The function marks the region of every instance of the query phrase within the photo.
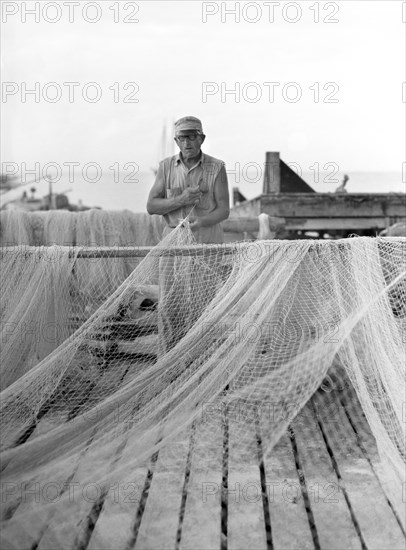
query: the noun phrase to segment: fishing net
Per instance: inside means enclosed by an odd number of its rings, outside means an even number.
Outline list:
[[[106,211],[94,209],[82,212],[71,212],[60,210],[29,212],[17,210],[4,211],[0,213],[0,232],[2,281],[0,313],[1,324],[0,379],[0,390],[6,387],[39,362],[56,348],[94,313],[130,274],[140,261],[139,257],[118,257],[107,259],[101,253],[93,258],[82,259],[76,257],[75,245],[114,249],[121,247],[155,245],[160,241],[162,232],[162,221],[160,216],[152,216],[143,213],[135,214],[129,211]]]
[[[0,246],[28,245],[33,246],[46,246],[55,244],[67,246],[85,245],[98,246],[152,246],[158,244],[162,237],[164,223],[161,216],[152,216],[146,213],[135,213],[127,210],[119,211],[113,211],[94,209],[76,212],[61,210],[26,212],[22,210],[4,210],[0,212]]]
[[[7,547],[24,548],[37,547],[64,548],[66,537],[87,501],[82,488],[97,487],[97,497],[89,517],[103,504],[111,488],[142,473],[176,440],[175,455],[185,453],[184,434],[195,433],[224,442],[228,419],[233,418],[238,453],[244,454],[256,433],[266,457],[315,393],[328,380],[349,381],[375,438],[389,487],[400,487],[405,478],[405,433],[404,428],[406,296],[406,240],[401,238],[356,238],[334,241],[263,241],[216,245],[196,245],[186,221],[151,250],[116,288],[105,279],[100,291],[97,277],[121,255],[137,255],[137,251],[51,248],[44,250],[25,249],[24,258],[5,258],[10,275],[20,261],[21,281],[11,281],[1,308],[15,312],[14,324],[24,318],[24,304],[37,294],[43,304],[36,315],[39,321],[49,315],[49,301],[59,302],[58,288],[66,288],[64,300],[70,307],[52,306],[56,323],[71,323],[80,310],[83,315],[75,331],[41,361],[7,375],[7,363],[3,368],[4,384],[1,396],[3,488],[3,540]],[[28,288],[17,307],[16,292],[23,284]],[[212,458],[209,445],[203,459],[209,469]],[[17,351],[14,346],[7,354],[6,364]],[[48,491],[51,485],[58,490],[53,498]],[[77,488],[80,496],[73,498],[71,488]],[[58,261],[45,263],[58,252]],[[92,275],[84,282],[86,270]]]

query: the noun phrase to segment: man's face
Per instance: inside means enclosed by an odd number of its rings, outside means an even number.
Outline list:
[[[180,134],[176,136],[175,140],[182,154],[185,159],[190,159],[198,156],[200,153],[201,146],[204,141],[205,136],[197,133],[191,129],[190,131],[184,131],[180,132]]]

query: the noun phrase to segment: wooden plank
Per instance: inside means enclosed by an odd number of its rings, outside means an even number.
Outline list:
[[[90,247],[81,247],[77,252],[76,247],[70,247],[73,249],[69,253],[70,256],[80,258],[100,258],[104,259],[113,258],[142,258],[150,254],[155,257],[190,255],[195,256],[203,256],[210,253],[213,250],[218,250],[218,245],[213,244],[195,245],[189,245],[166,248],[166,250],[158,245],[147,247]],[[38,247],[21,245],[2,248],[3,254],[15,254],[22,253],[27,254],[32,253],[34,254],[38,252]],[[225,248],[224,253],[233,251]],[[152,287],[155,285],[147,285]]]
[[[224,232],[228,233],[255,232],[259,232],[259,222],[258,217],[231,217],[222,223],[222,227]]]
[[[143,247],[149,250],[140,251],[137,247],[84,247],[76,254],[81,257],[96,258],[136,257],[139,255],[146,255],[153,249],[156,256],[173,256],[177,255],[188,256],[211,256],[213,252],[219,253],[219,244],[197,244],[195,245],[170,248],[164,250],[158,247]],[[222,254],[233,254],[238,251],[241,245],[240,243],[231,243],[220,245]],[[403,211],[402,214],[391,216],[391,221],[396,220],[401,221],[406,219]],[[25,253],[36,253],[37,247],[28,247],[23,249]],[[13,247],[3,247],[3,253],[15,253]],[[396,237],[393,237],[393,242],[401,247],[404,243]],[[276,215],[272,216],[265,209],[264,212],[277,221],[280,216]],[[307,196],[314,196],[311,194],[304,194]],[[340,217],[346,217],[345,214]],[[357,213],[354,217],[358,217]],[[72,250],[72,254],[76,253]],[[304,217],[302,215],[297,217]]]
[[[238,233],[243,232],[255,233],[259,231],[259,221],[258,217],[231,217],[222,223],[223,230],[226,232],[234,232]],[[269,224],[270,230],[276,230],[281,227],[285,225],[285,219],[278,217],[269,217]]]
[[[359,217],[353,218],[349,217],[325,218],[320,217],[316,218],[286,218],[286,230],[300,230],[304,231],[321,230],[344,230],[377,229],[385,229],[388,225],[385,217],[378,217],[364,218]]]
[[[406,541],[401,529],[390,507],[370,464],[361,451],[354,433],[343,408],[334,392],[329,393],[320,391],[313,396],[313,401],[318,409],[323,411],[327,410],[333,402],[336,413],[337,423],[328,422],[324,415],[320,415],[319,424],[331,454],[335,470],[350,509],[354,525],[359,531],[365,546],[370,550],[386,548],[404,550]]]
[[[266,452],[264,458],[264,467],[269,498],[270,520],[273,546],[274,550],[309,550],[315,548],[303,497],[299,498],[301,494],[301,486],[289,437],[285,434],[270,452]],[[260,419],[261,434],[264,445],[274,428],[272,418],[262,413]]]
[[[376,443],[355,391],[347,378],[347,383],[344,383],[341,392],[336,395],[340,401],[351,424],[356,431],[356,437],[361,450],[368,461],[370,461],[371,467],[379,482],[383,491],[394,510],[401,525],[406,531],[406,516],[405,511],[404,488],[400,486],[386,475],[385,471],[379,457]]]
[[[280,157],[280,152],[266,152],[265,169],[264,173],[263,190],[263,194],[274,193],[272,194],[280,193],[281,187],[281,180]]]
[[[95,444],[93,438],[89,443],[88,449],[79,456],[79,462],[72,468],[73,473],[68,477],[73,488],[73,494],[63,502],[63,506],[57,506],[53,513],[51,520],[38,541],[38,549],[49,549],[62,547],[73,548],[78,545],[80,541],[88,538],[88,524],[87,519],[99,501],[104,499],[103,488],[97,481],[89,481],[89,476],[92,466],[87,459],[88,452]],[[92,402],[92,396],[97,396],[100,391],[110,392],[118,387],[129,368],[128,362],[113,365],[104,371],[88,396],[88,400]],[[112,462],[116,459],[117,447],[112,446],[109,455],[105,457],[103,463],[98,465],[107,475]],[[79,406],[77,414],[82,412]],[[98,467],[94,463],[94,468]]]
[[[271,216],[290,217],[334,217],[398,217],[405,218],[405,194],[367,194],[301,193],[286,193],[282,194],[262,195],[261,200],[261,211]]]
[[[97,466],[89,462],[87,453],[85,453],[78,465],[71,480],[73,490],[68,498],[64,499],[54,511],[48,525],[37,544],[38,550],[50,550],[58,548],[77,548],[86,545],[89,537],[89,520],[93,511],[105,497],[104,492],[108,490],[99,483],[97,477],[93,482],[89,476],[93,465],[96,471]],[[103,457],[104,463],[98,465],[102,469],[103,475],[107,475],[109,468],[115,457],[116,447],[113,446],[109,455]],[[88,450],[96,445],[94,442]]]
[[[20,486],[20,497],[18,501],[2,507],[2,519],[9,518],[15,515],[17,517],[24,517],[24,514],[32,512],[36,508],[40,508],[45,503],[49,501],[46,485],[38,483],[35,478],[30,480]],[[60,425],[69,420],[69,412],[53,411],[52,408],[48,412],[45,402],[44,407],[44,414],[39,413],[37,417],[33,419],[32,424],[18,434],[16,438],[16,442],[17,448],[21,445],[51,431],[56,425]],[[38,521],[35,521],[29,534],[30,538],[35,537],[40,538],[43,531],[47,524],[47,514],[42,514],[38,513]],[[70,468],[65,472],[56,480],[52,480],[54,487],[59,486],[60,490],[60,496],[62,496],[64,491],[64,485],[71,477],[79,461],[73,461]],[[11,461],[4,465],[3,474],[3,480],[12,465]],[[18,461],[18,454],[12,461]],[[22,531],[20,536],[25,536]]]
[[[158,347],[158,334],[150,334],[145,336],[139,336],[131,340],[112,340],[108,339],[102,340],[92,339],[88,338],[85,342],[89,350],[102,353],[108,352],[113,344],[115,345],[114,351],[111,353],[139,354],[156,355]]]
[[[65,470],[57,475],[53,475],[51,479],[39,481],[35,478],[21,485],[21,500],[12,517],[12,522],[19,527],[12,530],[13,548],[40,548],[39,542],[47,531],[55,516],[64,510],[65,500],[71,502],[74,497],[71,491],[76,489],[72,484],[77,470],[81,461],[86,454],[89,447],[93,442],[94,432],[81,452],[66,464]],[[62,541],[57,544],[49,548],[64,548]],[[37,427],[40,432],[42,422],[41,421]]]
[[[261,213],[260,206],[260,196],[253,199],[251,199],[239,204],[240,205],[233,206],[230,212],[230,218],[237,217],[257,217]]]
[[[307,405],[299,414],[292,426],[301,471],[306,484],[306,489],[310,499],[310,503],[320,545],[323,550],[344,548],[359,549],[363,547],[356,531],[338,479],[311,406]],[[327,417],[325,422],[336,421],[333,411],[322,411]]]
[[[120,479],[112,484],[107,494],[91,535],[87,548],[91,550],[109,550],[113,548],[117,550],[126,549],[132,545],[130,543],[133,539],[135,526],[140,510],[140,506],[144,499],[148,497],[148,494],[144,495],[144,489],[147,485],[150,464],[126,468],[126,471]],[[131,453],[130,449],[124,449],[122,455],[114,466],[119,466],[121,461],[124,465],[131,463]]]
[[[109,550],[113,547],[117,550],[128,548],[130,542],[133,538],[137,520],[141,514],[140,505],[144,505],[148,494],[143,493],[148,484],[148,474],[151,463],[130,468],[126,468],[121,478],[112,484],[106,496],[90,537],[89,543],[87,547],[90,550]],[[132,449],[128,448],[126,439],[114,465],[117,469],[122,464],[132,464]],[[132,362],[122,382],[123,387],[145,367],[145,363]],[[130,437],[130,425],[128,425],[128,437]]]
[[[267,550],[267,541],[262,492],[262,487],[259,464],[259,459],[256,424],[255,419],[251,422],[243,419],[239,410],[231,408],[228,415],[228,431],[229,435],[228,456],[228,550],[238,550],[242,548],[249,548],[253,550]]]
[[[222,415],[215,405],[208,404],[203,406],[200,417],[194,429],[190,472],[181,535],[180,550],[220,550],[222,541],[221,530],[222,505],[221,501],[222,485],[223,443],[223,434]]]
[[[387,217],[336,217],[332,218],[324,217],[307,218],[303,217],[279,218],[274,218],[275,222],[270,224],[272,230],[277,230],[283,227],[288,230],[301,230],[305,231],[343,229],[353,230],[362,229],[383,229],[388,226]],[[223,222],[223,229],[226,233],[230,232],[238,235],[244,232],[258,233],[259,229],[259,223],[258,218],[230,218],[225,222]]]
[[[160,450],[154,471],[149,495],[136,541],[135,550],[170,550],[176,547],[181,504],[190,442],[190,430],[188,429],[175,438],[172,442]]]
[[[30,527],[30,532],[25,534],[22,528],[18,536],[21,536],[21,546],[28,536],[36,545],[48,528],[48,517],[53,516],[54,510],[50,508],[47,514],[40,514],[40,507],[49,496],[45,485],[41,486],[34,480],[21,487],[19,498],[2,506],[2,520],[7,519],[15,515],[17,520],[32,512],[38,507],[38,513],[33,513],[39,517]],[[90,393],[87,397],[87,401],[92,401],[92,395],[97,394],[101,387],[104,392],[113,390],[121,383],[125,383],[122,379],[124,374],[127,379],[132,371],[145,368],[145,363],[138,364],[122,362],[100,372],[100,377],[94,385]],[[37,422],[27,436],[26,441],[31,440],[38,436],[49,432],[57,424],[61,424],[64,419],[60,412],[54,413],[50,411]],[[66,483],[74,483],[73,476],[83,454],[82,453],[61,476],[50,484],[50,494],[52,498],[52,487],[59,487],[60,491],[58,498],[62,498]],[[4,476],[12,463],[4,466]],[[65,422],[68,420],[68,412],[65,413]],[[81,413],[78,407],[77,414]]]

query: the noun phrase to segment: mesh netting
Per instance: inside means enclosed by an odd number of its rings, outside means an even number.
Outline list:
[[[160,241],[163,228],[161,217],[127,211],[106,211],[94,209],[82,212],[71,212],[60,210],[37,212],[26,212],[18,210],[0,212],[0,233],[2,278],[1,325],[1,344],[0,389],[4,389],[55,349],[93,314],[131,273],[140,261],[140,256],[104,258],[102,253],[92,258],[76,258],[76,245],[113,249],[125,246],[154,246]]]
[[[61,532],[71,502],[69,492],[63,490],[56,502],[21,502],[21,492],[13,489],[54,480],[63,485],[74,479],[78,486],[96,482],[105,494],[113,483],[146,464],[170,442],[192,428],[215,438],[224,432],[224,416],[238,418],[238,448],[241,453],[252,443],[252,432],[260,431],[267,456],[309,399],[331,374],[351,381],[374,436],[388,476],[398,484],[404,481],[405,439],[402,411],[405,392],[406,240],[401,238],[355,238],[337,241],[263,241],[225,245],[196,245],[186,221],[149,252],[126,279],[123,274],[106,280],[106,265],[114,267],[114,254],[99,251],[96,256],[81,248],[25,249],[23,259],[8,253],[3,260],[10,275],[17,273],[6,292],[1,309],[18,325],[35,298],[38,322],[52,315],[55,343],[58,324],[77,328],[70,336],[60,330],[61,344],[51,352],[42,348],[35,361],[27,344],[21,351],[10,325],[3,369],[2,416],[2,452],[7,509],[4,536],[10,545],[29,545],[56,513]],[[58,261],[48,261],[58,253]],[[21,296],[17,307],[16,292]]]
[[[161,240],[164,227],[164,223],[161,216],[152,216],[146,213],[134,213],[128,210],[116,211],[93,209],[85,211],[74,212],[59,210],[28,212],[17,210],[5,210],[0,212],[0,246],[23,245],[40,246],[56,244],[66,246],[79,245],[104,246],[154,246]]]

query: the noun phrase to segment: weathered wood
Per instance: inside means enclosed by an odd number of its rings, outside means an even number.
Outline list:
[[[374,467],[379,464],[376,449],[352,390],[345,394],[349,399],[344,401],[340,392],[318,392],[293,423],[288,436],[284,436],[264,461],[265,479],[261,474],[258,449],[265,446],[271,425],[264,415],[260,416],[259,429],[253,418],[252,430],[244,430],[245,442],[240,439],[241,422],[247,423],[247,415],[235,416],[228,414],[227,427],[228,438],[227,513],[227,540],[223,539],[223,548],[268,548],[262,489],[265,484],[269,508],[271,543],[273,549],[352,548],[404,548],[405,540],[388,501],[384,484],[380,484]],[[122,479],[111,487],[98,509],[94,499],[85,500],[82,493],[53,510],[49,518],[30,526],[30,533],[24,532],[23,524],[12,542],[26,548],[28,543],[39,549],[68,548],[87,548],[91,550],[135,548],[179,548],[183,550],[220,549],[222,542],[221,534],[224,428],[220,411],[207,409],[191,441],[181,436],[159,454],[151,476],[151,483],[145,492],[148,466],[127,468]],[[59,481],[61,486],[68,479],[83,489],[83,480],[87,478],[88,465],[82,468],[80,459]],[[122,442],[106,461],[106,466],[131,463],[131,451]],[[16,513],[16,520],[25,513],[35,508],[25,502]],[[141,496],[144,508],[140,513]]]
[[[105,457],[103,463],[98,465],[94,462],[90,463],[87,459],[87,454],[94,444],[92,437],[88,443],[88,447],[79,457],[79,462],[71,469],[72,473],[69,478],[73,488],[73,492],[69,496],[65,494],[60,506],[53,510],[52,517],[41,534],[40,540],[36,542],[39,550],[49,550],[57,548],[77,548],[90,538],[89,525],[93,520],[94,508],[103,503],[105,496],[102,492],[106,489],[100,484],[91,482],[91,472],[99,466],[105,475],[109,472],[110,464],[117,460],[117,449],[120,448],[120,444],[111,447],[109,456]],[[123,363],[108,370],[100,379],[93,389],[93,395],[97,395],[101,389],[111,393],[112,387],[117,387],[124,378],[129,368],[128,363]],[[89,394],[90,403],[93,397]]]
[[[244,426],[244,420],[240,417],[239,412],[231,409],[228,415],[229,442],[228,449],[228,546],[229,550],[238,550],[242,548],[249,548],[253,550],[266,550],[267,546],[266,532],[262,494],[262,486],[259,465],[258,446],[256,432],[255,421]],[[245,428],[244,438],[242,441],[240,430]]]
[[[139,320],[135,319],[128,321],[113,321],[110,325],[106,324],[101,331],[96,334],[101,336],[103,335],[107,338],[111,338],[118,337],[122,338],[127,337],[127,339],[133,339],[140,336],[147,335],[157,332],[157,322],[156,318],[152,319],[146,318],[147,319],[140,318]]]
[[[144,487],[148,473],[148,469],[145,465],[141,467],[135,467],[126,473],[122,479],[112,485],[104,501],[102,510],[97,520],[88,545],[88,550],[124,550],[128,548],[133,535],[134,524],[140,505],[143,487]],[[123,461],[127,461],[131,458],[127,454],[123,456]]]
[[[350,513],[338,479],[315,418],[315,414],[312,407],[307,405],[299,414],[292,426],[302,473],[305,482],[321,548],[324,550],[342,548],[361,549],[362,545],[352,522]],[[319,411],[327,416],[326,422],[332,422],[337,421],[334,416],[334,411]]]
[[[195,245],[181,246],[164,249],[158,246],[148,247],[88,247],[81,247],[77,251],[75,247],[71,247],[70,256],[82,259],[100,258],[104,259],[111,258],[131,258],[144,257],[151,253],[153,257],[178,256],[204,256],[210,254],[212,250],[218,252],[220,245],[200,244]],[[1,254],[19,254],[17,253],[32,254],[37,253],[38,247],[21,245],[14,247],[2,247]],[[223,244],[223,254],[232,253],[234,249]]]
[[[309,550],[314,548],[313,538],[311,532],[303,498],[299,498],[300,492],[300,483],[291,444],[288,436],[284,435],[272,450],[264,455],[264,466],[266,477],[267,490],[269,497],[270,519],[273,547],[277,550]],[[272,425],[263,413],[260,418],[261,434],[264,445],[266,444]]]
[[[343,230],[384,229],[392,222],[385,217],[338,217],[334,218],[320,217],[314,218],[296,217],[286,218],[269,216],[271,230],[275,231],[279,229],[309,231],[326,230]],[[231,218],[223,223],[223,229],[226,233],[226,235],[230,234],[240,235],[244,232],[254,233],[258,233],[259,229],[259,223],[257,218],[250,217],[246,218]]]
[[[38,522],[36,535],[35,546],[41,549],[66,548],[75,547],[78,541],[87,537],[87,518],[97,500],[94,496],[94,490],[101,491],[101,486],[87,482],[83,482],[84,478],[91,479],[89,470],[91,466],[86,460],[87,454],[93,443],[96,432],[94,432],[75,462],[71,464],[58,480],[52,480],[61,487],[60,502],[56,507],[50,509],[48,517],[44,516],[42,522]],[[101,374],[100,378],[94,386],[87,400],[92,403],[92,396],[97,394],[101,389],[108,393],[114,386],[116,388],[130,367],[124,363]],[[41,433],[43,425],[43,420],[38,425],[37,433]],[[108,457],[102,467],[108,469],[110,462]],[[22,514],[27,510],[24,506],[17,513]],[[79,406],[76,414],[81,412]],[[112,457],[115,451],[113,446]]]
[[[137,516],[140,511],[140,506],[143,496],[143,491],[146,485],[149,469],[153,465],[149,464],[139,465],[126,469],[122,477],[111,486],[107,494],[93,530],[88,546],[88,550],[109,550],[113,548],[117,550],[127,549],[134,536],[134,529]],[[117,453],[116,467],[120,467],[120,463],[131,463],[133,450],[127,446],[128,438]],[[123,386],[130,382],[132,378],[145,368],[145,363],[132,362],[122,381]],[[125,426],[130,430],[131,422]],[[129,407],[125,406],[126,413]]]
[[[263,190],[263,194],[266,194],[270,193],[275,194],[280,193],[281,189],[281,179],[280,160],[280,156],[279,152],[266,152],[265,169],[264,173]]]
[[[224,232],[253,232],[255,233],[259,231],[259,221],[258,217],[246,217],[236,218],[232,217],[222,223]],[[285,224],[285,219],[278,217],[273,217],[269,216],[269,224],[271,231],[277,230],[277,229]]]
[[[405,194],[364,194],[304,193],[264,194],[261,198],[261,211],[269,215],[290,218],[298,218],[311,217],[316,218],[327,217],[393,217],[406,218],[406,210]]]
[[[405,550],[405,537],[395,517],[369,462],[363,454],[358,444],[357,439],[344,410],[335,393],[317,392],[312,399],[320,411],[324,411],[334,405],[333,409],[337,422],[333,422],[324,415],[319,415],[319,423],[323,436],[334,460],[333,464],[348,504],[351,508],[352,518],[366,547],[371,550],[385,548],[390,548],[394,550]]]
[[[139,354],[156,355],[158,347],[158,334],[150,334],[145,336],[140,336],[131,340],[109,340],[111,339],[101,340],[93,339],[86,340],[86,344],[89,350],[94,353],[111,354],[113,359],[114,354],[120,353],[125,354]],[[113,344],[115,348],[111,348]]]
[[[53,475],[49,482],[39,483],[34,481],[26,484],[21,484],[22,501],[15,511],[13,520],[20,528],[13,532],[12,548],[41,548],[42,539],[45,534],[45,544],[44,548],[47,548],[46,542],[49,535],[49,527],[58,513],[66,512],[65,503],[71,503],[74,497],[70,492],[72,488],[72,481],[79,466],[81,460],[86,453],[89,445],[91,445],[95,434],[93,433],[85,447],[73,462],[67,464],[65,471],[60,474],[56,479]],[[50,548],[62,548],[62,542],[57,543],[58,538],[53,538],[53,542],[47,547]],[[28,521],[28,529],[26,528],[25,519],[26,514],[29,518],[31,514],[36,517],[36,521]],[[51,503],[54,497],[56,506],[51,505],[47,510],[46,505]],[[42,513],[35,514],[39,506]]]
[[[397,519],[406,531],[406,516],[405,511],[404,488],[388,477],[384,467],[379,457],[376,442],[360,404],[358,398],[352,385],[348,382],[345,386],[345,391],[340,392],[339,399],[344,408],[347,417],[349,417],[349,421],[356,431],[356,437],[359,445],[366,458],[370,461],[372,469],[380,483],[382,489],[394,510],[397,515]]]
[[[239,217],[257,217],[261,213],[260,204],[260,196],[256,197],[256,198],[248,200],[233,207],[230,212],[230,218]]]
[[[85,258],[109,258],[128,257],[128,258],[140,256],[141,257],[145,256],[154,249],[156,256],[203,256],[209,256],[214,253],[228,254],[232,254],[241,249],[241,243],[230,243],[220,245],[216,244],[211,245],[207,244],[199,244],[191,246],[177,247],[164,250],[153,247],[93,247],[83,248],[77,253],[78,257]],[[403,241],[398,237],[384,237],[390,241],[396,243],[400,246],[404,246]],[[283,222],[283,218],[276,216],[270,216],[271,224],[274,222],[277,225]],[[12,253],[16,249],[13,247],[3,247],[2,253]],[[36,253],[37,247],[29,247],[24,251],[28,253]],[[341,241],[337,246],[343,246]],[[234,225],[235,218],[231,218]],[[327,224],[329,218],[325,218]],[[72,255],[76,254],[72,249]],[[259,223],[257,219],[258,227],[259,229]]]
[[[180,545],[180,550],[220,550],[221,544],[221,516],[222,512],[221,499],[222,473],[223,443],[223,431],[221,415],[215,408],[203,405],[201,418],[197,421],[193,437],[193,443],[190,474],[187,491]]]
[[[315,231],[320,230],[345,230],[384,229],[388,225],[386,217],[374,217],[368,218],[356,217],[350,218],[352,217],[338,217],[336,218],[286,218],[286,224],[285,229],[290,230]]]
[[[135,550],[162,550],[175,548],[177,541],[179,518],[190,440],[190,429],[182,433],[172,442],[160,450],[154,472],[148,498],[135,545]]]
[[[233,232],[238,233],[246,231],[247,232],[258,232],[259,228],[259,222],[258,217],[245,217],[237,218],[231,217],[222,223],[223,231],[228,233]]]

